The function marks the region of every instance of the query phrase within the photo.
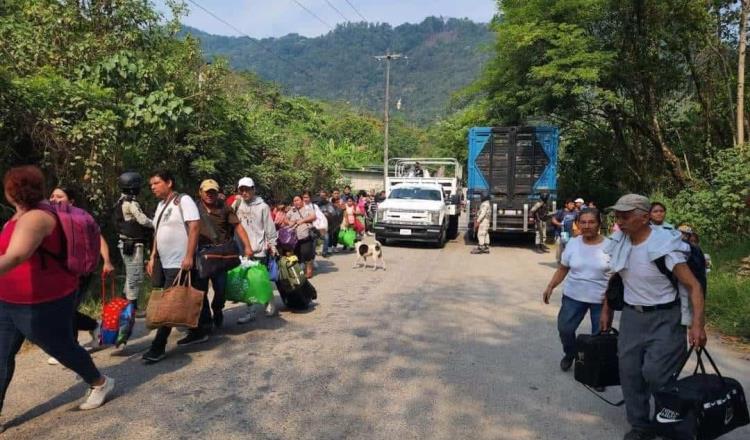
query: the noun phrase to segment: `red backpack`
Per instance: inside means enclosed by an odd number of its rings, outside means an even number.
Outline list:
[[[79,276],[90,274],[96,270],[99,262],[100,252],[100,228],[92,216],[84,210],[68,204],[50,203],[43,202],[38,207],[54,214],[59,222],[65,239],[64,245],[60,254],[53,256],[63,262],[69,272]]]

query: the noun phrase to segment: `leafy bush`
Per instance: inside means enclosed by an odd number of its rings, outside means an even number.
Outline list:
[[[735,148],[720,151],[710,164],[713,176],[710,181],[699,181],[681,191],[673,198],[666,197],[659,193],[652,194],[652,200],[660,200],[668,207],[667,221],[676,224],[687,223],[697,231],[702,240],[718,245],[725,244],[735,239],[750,236],[750,153],[746,151],[742,152]]]

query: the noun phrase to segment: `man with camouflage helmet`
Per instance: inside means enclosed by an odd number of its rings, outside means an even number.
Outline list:
[[[137,172],[126,172],[119,176],[118,183],[121,190],[121,195],[114,208],[114,223],[119,239],[118,246],[125,266],[126,276],[124,291],[127,299],[137,308],[137,301],[140,295],[144,278],[144,251],[145,245],[150,239],[153,234],[153,227],[152,220],[145,215],[136,199],[143,184],[143,178]]]

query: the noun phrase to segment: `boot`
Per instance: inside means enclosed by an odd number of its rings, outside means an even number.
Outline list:
[[[544,253],[544,251],[541,244],[537,244],[536,246],[535,244],[534,251],[535,253],[540,254]]]
[[[490,253],[490,249],[488,245],[486,245],[482,247],[482,252],[480,252],[484,254],[488,254]]]
[[[479,254],[483,253],[483,248],[482,246],[478,246],[478,247],[474,249],[469,253],[474,254]]]

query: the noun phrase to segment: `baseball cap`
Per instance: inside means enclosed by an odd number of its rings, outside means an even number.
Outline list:
[[[585,203],[584,199],[582,198],[578,198],[573,202],[577,203],[581,203],[581,204]]]
[[[237,185],[238,188],[243,187],[254,188],[254,182],[251,178],[247,177],[242,177],[239,181]]]
[[[200,186],[200,190],[204,192],[211,190],[219,191],[220,189],[219,185],[215,180],[211,179],[206,179],[201,182]]]
[[[623,212],[632,211],[637,209],[649,213],[651,206],[650,200],[644,196],[636,194],[626,194],[618,199],[615,205],[614,205],[606,209],[609,211],[618,211]]]

